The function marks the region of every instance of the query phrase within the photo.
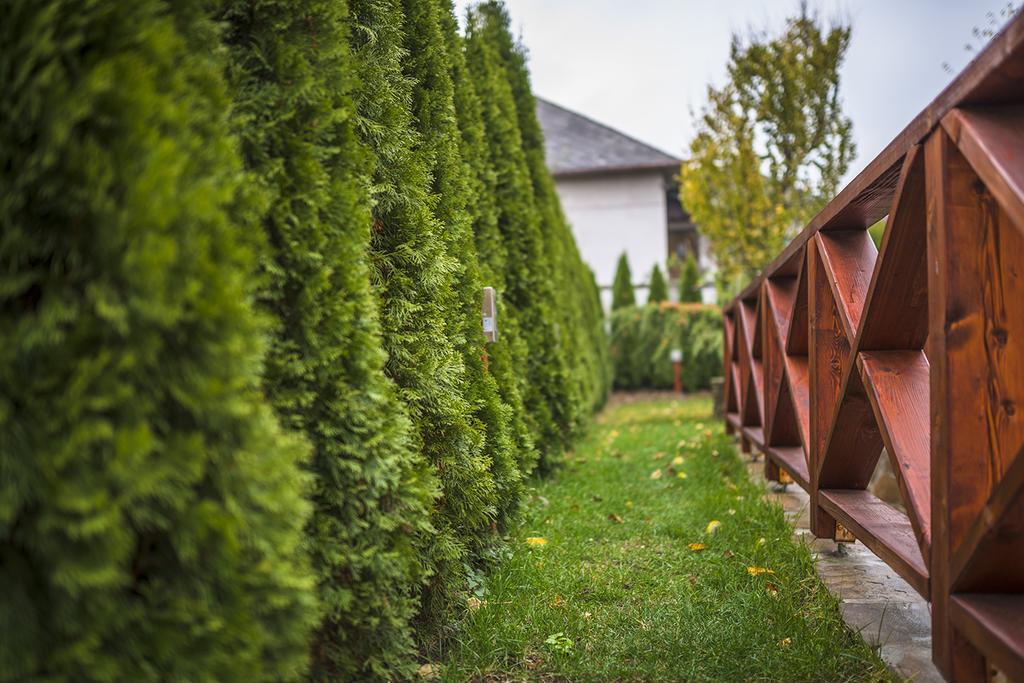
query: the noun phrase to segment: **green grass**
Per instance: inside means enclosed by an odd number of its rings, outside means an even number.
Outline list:
[[[761,489],[748,481],[745,468],[717,421],[712,420],[707,398],[622,403],[602,413],[591,433],[548,480],[536,482],[520,531],[511,538],[511,547],[468,603],[463,622],[449,646],[449,659],[433,669],[442,680],[697,681],[795,681],[890,680],[890,673],[863,640],[843,625],[836,600],[818,579],[808,547],[792,541],[792,531],[779,507],[763,500]],[[716,534],[705,533],[712,519],[722,523]],[[544,539],[545,545],[529,545],[530,537]],[[691,543],[704,543],[705,550],[690,550]],[[754,575],[752,567],[772,570]]]

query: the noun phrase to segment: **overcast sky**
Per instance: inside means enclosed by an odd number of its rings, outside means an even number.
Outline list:
[[[507,0],[514,28],[529,49],[533,86],[538,95],[591,117],[678,156],[683,154],[693,133],[691,112],[703,106],[707,84],[723,82],[731,33],[764,28],[780,29],[785,15],[797,12],[798,0]],[[997,12],[1008,3],[1004,0],[813,0],[809,4],[825,17],[841,17],[853,22],[853,35],[841,76],[841,90],[845,111],[852,119],[858,154],[846,178],[852,178],[970,61],[972,54],[964,49],[965,43],[972,42],[971,27],[987,25],[986,12]],[[460,16],[471,0],[455,0]],[[952,67],[953,74],[943,70],[944,61]]]

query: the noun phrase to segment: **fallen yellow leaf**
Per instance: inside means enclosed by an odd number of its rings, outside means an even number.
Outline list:
[[[427,680],[434,680],[438,678],[440,674],[440,665],[431,663],[425,663],[418,668],[417,672],[420,678]]]
[[[664,452],[660,451],[654,454],[652,459],[653,459],[657,460],[662,458],[666,455]]]
[[[564,598],[560,595],[556,595],[554,599],[549,603],[549,608],[558,608],[563,606],[565,602]]]
[[[706,549],[706,545],[703,543],[690,543],[688,546],[691,551],[697,552],[702,551]]]
[[[682,465],[685,459],[681,456],[676,456],[672,461],[672,465]]]
[[[634,505],[634,504],[631,500],[626,500],[625,505],[627,509],[632,509]]]
[[[706,527],[705,532],[707,534],[715,535],[718,531],[721,526],[721,522],[717,520],[711,520]]]
[[[748,574],[755,576],[763,574],[774,574],[773,570],[767,568],[754,566],[748,566],[747,569]]]
[[[791,640],[790,636],[779,641],[779,646],[784,648],[789,646],[792,642],[792,638]]]
[[[609,520],[619,524],[625,523],[622,517],[614,513],[611,513],[607,516]]]
[[[545,546],[548,542],[546,538],[542,537],[528,537],[525,542],[530,546],[535,547],[540,547]]]
[[[466,602],[467,608],[471,611],[476,611],[481,607],[482,603],[478,598],[474,597],[469,597]]]
[[[655,480],[660,479],[662,475],[662,470],[658,469],[654,471],[650,474],[650,479]]]
[[[679,471],[676,475],[679,479],[685,479],[687,478],[687,474],[683,471]]]

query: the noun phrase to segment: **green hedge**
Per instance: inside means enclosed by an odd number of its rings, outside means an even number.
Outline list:
[[[433,660],[465,609],[465,598],[515,523],[526,477],[572,443],[611,388],[611,366],[597,286],[579,255],[547,171],[523,47],[513,39],[505,6],[492,0],[473,9],[460,36],[450,0],[142,0],[120,4],[78,0],[14,0],[0,27],[0,173],[0,583],[0,680],[405,680],[422,660]],[[485,345],[479,316],[483,286],[499,292],[499,339]]]
[[[257,216],[262,200],[248,189],[229,124],[232,101],[221,77],[215,26],[196,3],[147,1],[106,3],[33,0],[6,5],[0,35],[0,206],[0,622],[0,680],[251,681],[294,679],[305,669],[316,599],[301,532],[308,514],[308,480],[299,467],[308,452],[300,439],[283,432],[260,392],[265,327],[251,305],[259,281],[251,275],[263,243],[258,226],[235,215]]]
[[[611,353],[614,366],[614,388],[627,390],[646,389],[671,389],[673,385],[673,370],[670,355],[672,349],[677,348],[683,351],[683,390],[690,391],[710,388],[710,378],[720,375],[722,371],[722,340],[721,313],[719,307],[700,304],[665,303],[621,308],[613,312],[611,321],[612,329]]]

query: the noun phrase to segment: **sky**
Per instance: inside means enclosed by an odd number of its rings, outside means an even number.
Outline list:
[[[798,0],[506,0],[516,33],[528,48],[534,90],[538,95],[590,117],[677,156],[683,156],[694,131],[692,112],[701,110],[708,83],[722,84],[732,34],[764,29],[779,31],[786,16],[798,11]],[[987,12],[999,13],[1008,0],[808,0],[825,20],[837,18],[853,23],[852,39],[841,73],[840,91],[846,113],[853,121],[857,155],[846,176],[849,181],[909,123],[973,57],[964,44],[980,45],[971,28],[988,26]],[[472,0],[455,0],[460,17]]]

